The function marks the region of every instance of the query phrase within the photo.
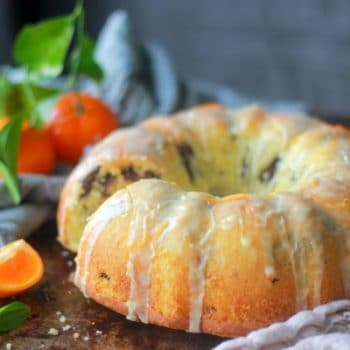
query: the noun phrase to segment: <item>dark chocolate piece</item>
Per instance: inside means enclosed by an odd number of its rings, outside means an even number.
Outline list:
[[[103,279],[110,280],[110,276],[104,271],[101,271],[99,274],[99,278]]]
[[[181,158],[183,164],[186,170],[191,181],[195,180],[194,179],[194,173],[193,171],[191,162],[194,155],[194,152],[192,146],[188,143],[177,144],[177,150]]]
[[[121,169],[121,173],[123,176],[125,180],[130,181],[137,181],[141,178],[140,174],[137,173],[132,165],[128,166]]]
[[[275,157],[270,163],[261,173],[259,177],[259,180],[264,183],[269,182],[274,176],[278,168],[280,162],[280,158],[279,157]]]
[[[121,173],[126,181],[137,181],[141,179],[148,178],[160,178],[160,175],[155,172],[152,170],[146,170],[142,173],[137,172],[132,165],[125,167],[124,166],[121,170]]]
[[[81,181],[83,191],[82,192],[80,195],[80,198],[82,198],[88,195],[90,192],[91,191],[93,182],[96,180],[96,177],[100,169],[100,166],[97,166]]]
[[[102,187],[102,195],[107,196],[109,195],[108,188],[110,185],[111,184],[115,181],[116,178],[117,177],[109,172],[108,172],[102,176],[99,180],[99,182]]]

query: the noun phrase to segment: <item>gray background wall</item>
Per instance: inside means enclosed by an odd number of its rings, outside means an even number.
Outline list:
[[[109,11],[122,7],[129,11],[137,34],[140,38],[157,41],[167,49],[181,73],[214,81],[231,86],[248,95],[273,99],[298,99],[306,101],[312,108],[322,112],[345,113],[350,112],[350,0],[180,0],[176,1],[148,0],[132,0],[128,1],[116,0],[86,0],[88,30],[95,36]],[[45,16],[62,13],[69,10],[75,4],[72,0],[50,1],[31,1],[1,0],[0,5],[0,62],[8,61],[9,44],[18,25],[24,21],[34,21]]]

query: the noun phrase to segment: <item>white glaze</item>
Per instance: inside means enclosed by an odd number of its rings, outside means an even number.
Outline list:
[[[128,312],[127,318],[131,320],[139,320],[145,323],[148,323],[148,315],[149,293],[151,277],[152,263],[152,255],[151,242],[149,241],[148,244],[143,244],[130,250],[127,266],[127,275],[129,278],[130,284],[129,297],[127,302]],[[131,246],[136,244],[136,243],[149,240],[149,236],[148,227],[147,223],[150,210],[146,202],[140,203],[133,203],[133,207],[138,209],[133,211],[133,217],[131,221],[128,238],[128,245]],[[134,268],[137,263],[138,265],[138,269]]]
[[[128,260],[127,267],[127,276],[129,277],[130,285],[129,297],[127,302],[128,312],[127,318],[133,320],[139,320],[145,323],[148,322],[149,297],[151,286],[152,260],[157,246],[163,242],[167,236],[180,226],[187,229],[184,233],[187,237],[192,253],[188,268],[189,268],[190,308],[188,332],[199,332],[202,313],[202,309],[205,287],[205,269],[210,253],[208,245],[208,241],[212,233],[216,226],[212,212],[206,203],[199,203],[194,197],[198,194],[193,194],[188,196],[175,196],[163,202],[161,206],[154,206],[152,210],[146,207],[142,207],[141,203],[137,203],[137,213],[134,213],[130,226],[129,236],[129,246],[141,241],[147,242],[131,250]],[[162,215],[167,214],[168,221],[158,238],[154,240],[153,233],[158,231],[156,226],[152,231],[148,231],[147,224],[147,218],[151,217],[156,220],[162,223]],[[202,218],[203,205],[206,209],[208,221],[207,225]],[[150,236],[148,240],[146,239],[146,232],[150,232]],[[137,270],[135,267],[136,262],[140,263]],[[145,268],[140,270],[140,266]],[[207,228],[203,231],[205,225]]]
[[[303,223],[302,220],[307,218],[308,208],[298,207],[296,203],[291,207],[289,207],[289,201],[296,198],[290,197],[287,198],[287,203],[285,202],[286,198],[284,197],[278,199],[283,201],[278,203],[280,208],[284,209],[285,213],[280,216],[279,221],[280,226],[279,229],[280,238],[282,244],[288,252],[294,277],[296,298],[295,303],[296,311],[302,310],[307,307],[306,298],[308,291],[308,286],[306,276],[306,269],[303,252],[299,248],[298,244],[300,239],[304,236],[301,230],[300,222]],[[292,224],[290,223],[289,216],[299,218]],[[288,221],[288,227],[287,224],[287,219]]]

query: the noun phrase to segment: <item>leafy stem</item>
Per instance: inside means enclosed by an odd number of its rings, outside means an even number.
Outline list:
[[[73,55],[75,55],[75,59],[71,63],[71,70],[69,80],[69,84],[72,89],[76,91],[76,86],[78,77],[82,54],[83,46],[84,35],[85,17],[83,9],[83,4],[82,0],[78,0],[77,4],[73,12],[73,15],[76,19],[76,37],[77,45],[74,51]]]
[[[0,72],[0,117],[6,115],[10,118],[8,122],[0,131],[0,174],[14,202],[20,203],[20,192],[16,169],[22,121],[23,117],[29,118],[31,127],[41,127],[44,118],[42,106],[44,99],[37,91],[43,88],[39,85],[44,80],[56,79],[64,71],[65,63],[70,65],[70,73],[67,86],[77,91],[78,76],[82,74],[99,82],[103,77],[103,72],[94,59],[94,44],[84,32],[85,18],[83,8],[83,0],[77,0],[74,10],[69,14],[48,19],[35,24],[29,24],[24,26],[16,37],[13,48],[14,61],[27,73],[20,83],[15,83],[7,79],[6,72]],[[72,53],[67,63],[67,55],[75,34],[76,39],[74,43]],[[78,103],[81,97],[77,93]],[[60,92],[66,90],[61,88]]]
[[[6,76],[6,72],[3,68],[0,72],[0,118],[4,117],[6,115],[7,111],[7,101],[10,89],[10,84]]]
[[[8,123],[0,130],[0,173],[2,174],[4,182],[14,202],[17,204],[19,203],[21,198],[20,193],[19,183],[17,175],[17,159],[19,147],[21,131],[22,121],[22,114],[17,115],[12,117]]]
[[[37,110],[37,106],[38,102],[35,95],[33,90],[33,86],[31,81],[29,72],[27,70],[26,72],[26,76],[22,84],[21,85],[25,102],[25,110],[28,111],[30,124],[33,127],[40,127],[42,124],[42,120],[41,120],[39,112]]]

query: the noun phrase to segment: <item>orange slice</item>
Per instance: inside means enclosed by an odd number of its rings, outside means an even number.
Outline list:
[[[0,248],[0,297],[9,297],[18,294],[34,285],[40,280],[43,275],[44,269],[42,260],[38,253],[27,243],[22,239],[10,243]]]

